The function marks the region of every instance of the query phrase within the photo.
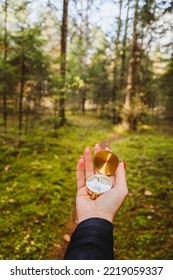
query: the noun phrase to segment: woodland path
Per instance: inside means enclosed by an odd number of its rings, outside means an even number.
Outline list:
[[[75,229],[77,225],[77,223],[75,205],[73,207],[72,213],[69,219],[69,221],[66,225],[64,231],[63,237],[60,244],[57,244],[52,253],[52,259],[61,260],[62,260],[67,247],[70,241],[71,236]],[[107,146],[109,147],[112,143],[117,141],[123,137],[117,134],[115,136],[105,140],[99,143],[102,149],[103,149]]]

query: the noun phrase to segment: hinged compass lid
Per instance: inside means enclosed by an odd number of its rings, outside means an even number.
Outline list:
[[[117,167],[119,163],[118,157],[111,151],[107,150],[102,150],[98,152],[97,152],[94,157],[94,166],[97,172],[104,175],[114,175]]]

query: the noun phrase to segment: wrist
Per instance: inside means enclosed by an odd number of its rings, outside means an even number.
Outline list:
[[[110,216],[110,215],[103,214],[105,215],[103,215],[99,213],[94,213],[96,214],[91,214],[85,215],[81,216],[83,215],[77,215],[77,218],[78,224],[86,220],[91,219],[100,219],[105,220],[111,223],[112,225],[113,221],[113,218],[115,218]]]

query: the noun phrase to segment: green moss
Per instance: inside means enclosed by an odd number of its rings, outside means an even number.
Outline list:
[[[0,174],[1,178],[0,185],[0,209],[1,213],[0,224],[0,259],[46,259],[51,258],[51,252],[53,244],[61,241],[64,227],[68,221],[75,201],[76,189],[75,172],[77,160],[83,151],[86,145],[93,147],[94,143],[102,141],[106,137],[111,137],[113,133],[112,128],[108,122],[99,120],[89,117],[76,116],[71,118],[73,120],[55,133],[48,127],[33,130],[31,135],[13,138],[8,135],[2,137],[2,144],[0,147]]]
[[[127,163],[126,173],[129,190],[129,196],[116,217],[114,236],[115,244],[115,255],[117,259],[173,259],[172,233],[173,217],[171,207],[173,204],[172,198],[173,190],[173,140],[169,133],[171,128],[164,129],[164,135],[162,130],[157,127],[146,131],[144,130],[129,136],[115,143],[111,146],[112,150],[118,154],[121,159],[125,159]],[[146,190],[150,191],[150,195],[145,194]]]
[[[52,259],[52,248],[54,243],[58,244],[61,242],[65,226],[69,221],[75,201],[76,191],[75,171],[77,159],[83,151],[86,145],[93,147],[94,144],[110,138],[115,134],[116,128],[111,126],[107,121],[98,119],[88,116],[72,116],[66,126],[60,129],[55,133],[47,123],[43,123],[41,127],[35,127],[30,135],[20,137],[9,135],[2,135],[0,142],[0,225],[0,259]],[[116,259],[169,259],[173,257],[171,240],[172,232],[172,220],[171,203],[173,178],[172,174],[173,166],[173,144],[170,127],[161,126],[156,128],[142,129],[134,134],[123,133],[124,138],[112,144],[111,148],[118,154],[119,158],[127,160],[127,178],[130,194],[115,218],[114,229],[115,255]],[[147,189],[153,194],[149,196],[144,195]]]

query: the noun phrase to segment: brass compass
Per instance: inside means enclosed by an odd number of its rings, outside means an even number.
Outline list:
[[[102,194],[112,188],[112,182],[110,178],[107,176],[114,175],[117,167],[119,163],[118,157],[112,152],[108,150],[102,150],[98,152],[97,152],[94,157],[94,161],[93,159],[95,169],[98,174],[96,174],[90,177],[86,182],[87,191],[89,194],[91,199],[95,199]]]

